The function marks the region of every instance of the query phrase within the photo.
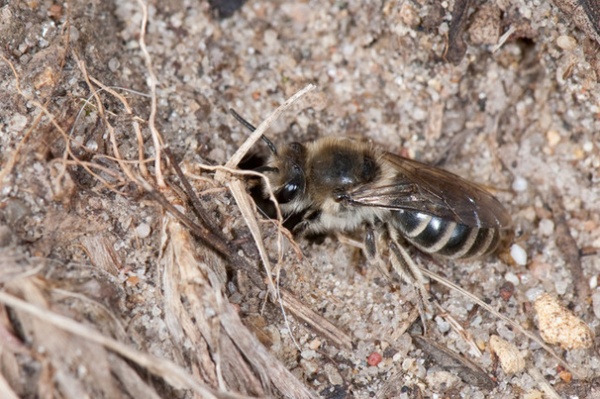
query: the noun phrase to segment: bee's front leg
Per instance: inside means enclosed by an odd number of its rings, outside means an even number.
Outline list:
[[[319,224],[319,220],[322,214],[320,210],[312,210],[308,209],[305,213],[301,215],[301,220],[293,227],[292,232],[297,236],[304,236],[309,235],[315,233],[315,227]],[[321,233],[318,230],[316,233]]]

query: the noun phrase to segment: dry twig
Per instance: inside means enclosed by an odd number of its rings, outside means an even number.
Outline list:
[[[45,322],[65,331],[101,345],[113,351],[145,368],[151,372],[164,378],[174,387],[191,389],[207,398],[246,398],[246,396],[215,392],[189,376],[187,372],[176,364],[166,359],[160,359],[133,349],[69,318],[31,304],[5,292],[0,292],[0,302],[13,308],[27,313]]]

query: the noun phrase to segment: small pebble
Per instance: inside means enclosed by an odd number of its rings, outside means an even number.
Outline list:
[[[312,359],[316,357],[316,352],[313,350],[305,350],[301,352],[301,357],[304,359]]]
[[[514,341],[516,336],[515,332],[509,328],[505,326],[500,326],[495,330],[498,334],[498,336],[508,341]]]
[[[318,370],[319,369],[317,363],[312,361],[304,360],[306,359],[301,359],[300,363],[306,374],[306,375],[310,376],[315,374]]]
[[[24,201],[18,198],[9,198],[2,202],[3,217],[7,225],[15,225],[21,221],[22,219],[31,215],[31,210],[28,204]]]
[[[140,223],[135,229],[136,235],[140,238],[145,238],[149,236],[151,230],[149,225],[145,223]]]
[[[546,280],[550,278],[551,274],[554,269],[554,267],[548,263],[544,261],[542,257],[536,254],[531,260],[528,266],[531,276],[537,279],[542,280]]]
[[[111,72],[116,72],[118,71],[120,67],[120,63],[118,59],[119,58],[114,57],[110,59],[108,63],[108,67]]]
[[[560,141],[561,139],[559,132],[555,130],[549,130],[546,134],[546,136],[548,143],[551,147],[555,147]]]
[[[382,355],[377,352],[372,352],[368,357],[367,362],[369,365],[370,366],[377,366],[382,360]]]
[[[594,314],[596,318],[600,319],[600,291],[596,291],[592,296],[592,305]]]
[[[591,290],[595,290],[598,286],[598,275],[595,274],[591,276],[589,280],[589,286]]]
[[[86,142],[85,146],[87,150],[94,152],[98,150],[98,145],[96,141],[92,139],[87,142]]]
[[[572,381],[573,375],[569,371],[563,370],[559,372],[559,376],[564,382],[569,383]]]
[[[555,226],[553,221],[549,219],[542,219],[539,223],[538,229],[543,236],[548,236],[552,235]]]
[[[402,363],[402,369],[403,371],[407,371],[411,370],[415,367],[415,363],[416,363],[414,358],[405,358]]]
[[[326,365],[325,363],[324,370],[326,375],[331,385],[343,385],[344,381],[342,377],[335,366],[331,363],[327,363]]]
[[[418,12],[415,8],[411,2],[403,2],[399,13],[401,22],[412,29],[416,29],[420,25],[421,21]]]
[[[533,287],[525,292],[526,298],[527,296],[528,301],[533,302],[544,293],[543,289],[540,287]]]
[[[516,176],[512,184],[512,189],[517,192],[522,192],[528,189],[528,183],[526,179],[520,176]]]
[[[269,29],[268,29],[264,31],[264,42],[267,47],[273,47],[277,45],[278,41],[278,35],[276,31]]]
[[[523,399],[543,399],[544,397],[543,393],[540,391],[535,389],[528,392],[523,395]]]
[[[437,316],[436,315],[435,319],[438,329],[442,334],[447,333],[450,329],[451,326],[450,325],[443,317]]]
[[[513,244],[510,248],[510,255],[517,265],[522,266],[526,265],[527,263],[527,255],[525,251],[522,247],[517,244]]]
[[[563,279],[555,281],[555,286],[556,294],[560,296],[564,295],[569,287],[570,283],[571,282],[566,280]]]
[[[515,290],[515,286],[512,282],[508,281],[506,281],[500,288],[500,296],[504,301],[508,301],[512,296],[513,295]]]
[[[12,239],[14,235],[12,231],[8,226],[4,225],[0,225],[0,248],[2,248],[6,247],[11,244],[12,240]]]
[[[447,371],[435,371],[427,373],[426,378],[427,383],[431,386],[438,387],[444,386],[450,388],[460,383],[460,380],[458,376],[454,374]]]
[[[317,338],[313,340],[309,343],[309,348],[313,350],[317,350],[321,345],[321,341]]]
[[[8,122],[8,128],[10,131],[19,132],[23,130],[26,126],[28,122],[28,121],[27,117],[21,114],[15,113],[10,119]]]
[[[513,284],[514,285],[518,285],[520,282],[519,277],[515,274],[511,272],[507,272],[504,276],[505,280],[509,283]]]
[[[558,37],[556,42],[559,47],[564,50],[572,50],[577,46],[577,42],[576,39],[570,36],[564,35],[562,35]]]

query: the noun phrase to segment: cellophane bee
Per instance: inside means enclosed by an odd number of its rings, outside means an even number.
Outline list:
[[[427,297],[422,274],[407,251],[406,243],[436,257],[455,259],[468,259],[486,256],[507,245],[512,237],[511,217],[501,203],[485,189],[450,172],[393,154],[371,144],[346,138],[323,138],[304,144],[295,142],[279,149],[264,136],[271,153],[266,165],[259,169],[268,178],[283,216],[298,220],[293,229],[298,236],[335,232],[353,233],[361,230],[364,235],[364,246],[367,257],[371,259],[382,253],[402,279],[416,285],[422,300]],[[235,117],[251,129],[255,129],[233,111]]]

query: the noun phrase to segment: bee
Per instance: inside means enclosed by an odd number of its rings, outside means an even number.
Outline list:
[[[359,231],[364,232],[364,246],[367,257],[373,259],[379,253],[386,254],[395,271],[407,282],[416,284],[422,297],[426,297],[423,275],[407,251],[406,243],[434,257],[450,259],[473,259],[492,254],[512,239],[512,223],[510,215],[501,203],[482,187],[448,171],[391,153],[371,144],[347,138],[323,138],[307,143],[292,143],[280,149],[263,136],[271,153],[266,165],[259,169],[268,178],[283,216],[299,219],[293,230],[299,236],[334,232],[353,233]],[[254,127],[234,113],[249,129]]]

